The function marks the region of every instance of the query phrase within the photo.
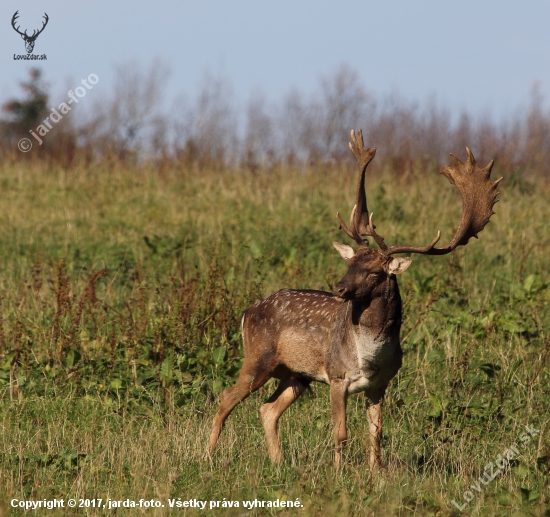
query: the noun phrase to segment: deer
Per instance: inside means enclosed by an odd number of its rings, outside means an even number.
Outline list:
[[[242,322],[244,361],[236,383],[222,392],[219,408],[214,418],[209,440],[209,455],[213,454],[225,420],[237,404],[259,389],[271,378],[280,380],[277,389],[259,410],[271,461],[276,464],[283,461],[278,439],[278,421],[284,411],[303,394],[312,381],[328,384],[334,429],[334,465],[341,467],[343,446],[347,439],[346,408],[349,395],[362,392],[366,395],[366,408],[369,431],[367,453],[370,472],[380,472],[383,467],[380,446],[382,431],[382,403],[386,389],[401,367],[403,353],[400,342],[400,331],[402,320],[402,304],[396,276],[406,271],[413,260],[409,257],[394,257],[395,254],[445,255],[468,243],[471,237],[477,237],[489,221],[499,193],[496,189],[502,178],[493,182],[490,177],[494,161],[481,169],[470,150],[467,146],[467,161],[463,162],[451,153],[452,165],[439,171],[460,191],[463,206],[461,218],[454,236],[447,246],[437,248],[441,231],[428,246],[387,245],[373,223],[373,213],[369,215],[365,190],[365,173],[376,152],[375,148],[365,148],[361,129],[357,134],[352,130],[349,146],[360,169],[355,205],[352,209],[349,226],[337,215],[340,229],[358,245],[358,249],[334,241],[333,245],[347,264],[347,273],[334,285],[332,293],[319,290],[299,290],[283,289],[255,303],[244,312]],[[372,239],[379,249],[372,247],[368,238]]]
[[[43,17],[45,20],[41,29],[39,30],[33,30],[33,34],[30,36],[28,35],[26,29],[24,33],[19,30],[20,25],[16,27],[15,24],[19,16],[19,11],[16,11],[12,18],[11,24],[14,30],[22,37],[25,42],[26,50],[29,55],[33,52],[36,39],[41,33],[44,29],[48,23],[49,19],[48,15],[45,12]]]

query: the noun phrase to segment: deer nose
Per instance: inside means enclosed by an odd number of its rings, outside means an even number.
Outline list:
[[[334,294],[338,296],[343,297],[347,291],[347,287],[340,285],[337,284],[334,288],[333,290]]]

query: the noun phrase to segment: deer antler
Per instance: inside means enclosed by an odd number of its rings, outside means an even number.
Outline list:
[[[470,149],[466,147],[468,158],[467,162],[463,162],[451,153],[453,167],[445,167],[439,172],[449,179],[450,183],[456,185],[462,197],[463,207],[461,219],[454,237],[447,246],[440,248],[434,248],[440,237],[440,231],[428,246],[405,246],[401,245],[387,246],[383,237],[376,233],[373,221],[373,214],[368,213],[364,183],[366,168],[375,155],[377,149],[364,147],[362,131],[358,129],[358,135],[351,129],[351,141],[349,146],[355,157],[361,172],[357,190],[356,203],[351,213],[349,228],[337,212],[337,216],[341,229],[361,246],[368,246],[368,242],[364,236],[372,237],[378,245],[383,253],[388,256],[397,253],[417,253],[431,255],[442,255],[452,252],[457,246],[466,245],[471,237],[475,237],[486,225],[494,213],[492,209],[499,193],[496,189],[503,177],[493,182],[490,177],[491,171],[494,163],[493,159],[484,169],[478,166]]]
[[[20,25],[16,27],[15,24],[19,16],[19,12],[17,10],[12,18],[11,24],[15,31],[19,33],[22,37],[28,40],[35,40],[38,36],[45,28],[49,20],[47,13],[44,14],[45,21],[43,23],[43,27],[39,30],[33,30],[32,36],[28,36],[27,31],[23,33],[19,30]]]
[[[19,25],[17,28],[15,25],[16,22],[18,17],[19,17],[19,13],[20,12],[16,11],[12,18],[12,19],[11,23],[14,30],[24,37],[26,36],[26,32],[24,33],[22,33],[19,29]]]
[[[365,149],[363,140],[362,131],[360,128],[356,138],[355,131],[351,130],[350,134],[352,142],[348,143],[350,148],[355,157],[361,172],[357,188],[356,203],[351,212],[349,229],[337,212],[337,218],[340,224],[340,228],[351,238],[355,240],[360,246],[368,246],[368,241],[361,236],[371,236],[380,244],[374,231],[374,226],[368,225],[369,221],[365,189],[364,185],[367,166],[374,157],[376,152],[375,148]]]
[[[467,244],[471,237],[476,237],[479,232],[483,230],[490,218],[494,213],[492,209],[494,205],[498,200],[496,187],[503,178],[497,180],[493,182],[490,177],[491,171],[494,163],[493,159],[484,169],[478,166],[473,155],[467,146],[468,162],[463,162],[451,153],[453,167],[445,167],[439,172],[449,179],[450,183],[456,185],[462,197],[463,205],[461,220],[454,237],[447,246],[440,248],[433,248],[441,236],[439,231],[437,237],[426,247],[410,246],[388,246],[384,253],[388,255],[398,253],[418,253],[430,255],[443,255],[451,252],[458,246]]]
[[[45,18],[45,21],[43,22],[43,26],[37,33],[36,30],[33,31],[33,34],[31,38],[35,39],[44,29],[46,26],[49,20],[49,18],[47,14],[45,12],[43,18]],[[36,32],[36,34],[34,33]]]

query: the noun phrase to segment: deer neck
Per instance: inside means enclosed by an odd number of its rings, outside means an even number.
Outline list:
[[[356,300],[351,302],[351,323],[354,328],[359,331],[366,331],[369,335],[381,338],[393,338],[399,335],[401,323],[402,305],[396,277],[392,274],[377,290],[371,299],[363,300]]]
[[[399,336],[401,321],[401,301],[395,277],[391,277],[375,290],[371,298],[351,301],[339,308],[341,317],[334,321],[331,344],[327,355],[328,359],[326,368],[330,379],[341,379],[348,383],[348,393],[366,391],[368,395],[377,397],[385,388],[401,366],[402,353],[399,341]]]

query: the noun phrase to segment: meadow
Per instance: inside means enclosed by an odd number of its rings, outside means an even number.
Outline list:
[[[371,475],[365,457],[368,428],[363,395],[352,396],[348,409],[349,438],[341,472],[332,467],[333,440],[328,387],[317,384],[284,413],[279,426],[284,463],[279,467],[269,464],[258,409],[275,388],[273,381],[238,406],[228,420],[213,458],[206,455],[206,443],[221,391],[235,381],[242,359],[240,320],[244,308],[282,287],[330,290],[347,268],[330,243],[334,240],[352,244],[338,228],[335,213],[350,214],[358,172],[346,164],[321,164],[302,169],[244,170],[215,167],[134,165],[107,161],[97,165],[60,166],[32,160],[6,163],[0,169],[0,515],[23,515],[23,510],[10,508],[10,500],[75,499],[160,500],[166,507],[146,510],[82,508],[36,511],[50,515],[198,515],[206,512],[227,515],[550,515],[550,450],[548,401],[550,396],[550,227],[548,223],[549,181],[509,174],[501,184],[496,214],[478,239],[444,257],[413,256],[413,265],[399,279],[404,304],[403,367],[389,386],[384,406],[383,458],[388,467],[382,475]],[[449,241],[460,218],[461,202],[457,191],[429,162],[399,174],[381,168],[367,180],[367,198],[387,243],[426,245],[440,229],[443,241]],[[168,500],[240,501],[240,508],[169,508]],[[299,500],[303,508],[243,508],[242,501]],[[488,464],[499,459],[505,467],[486,484],[478,482]],[[502,455],[514,445],[518,450],[503,463]],[[527,425],[532,431],[528,443],[523,437]],[[492,178],[501,176],[496,163]]]

